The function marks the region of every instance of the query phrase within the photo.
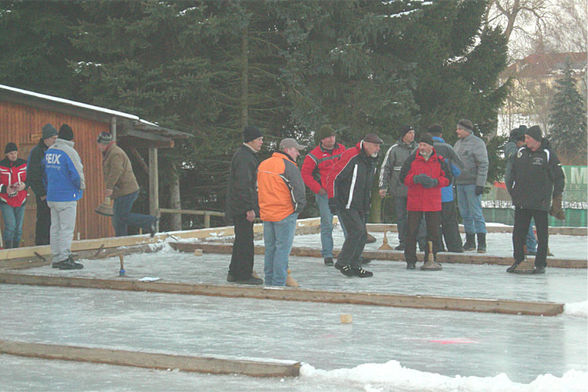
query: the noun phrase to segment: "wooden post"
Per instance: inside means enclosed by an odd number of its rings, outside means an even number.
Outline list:
[[[113,116],[111,119],[110,129],[112,136],[112,140],[115,141],[116,141],[117,131],[117,124],[116,117]]]
[[[210,215],[209,213],[205,213],[204,216],[204,226],[205,228],[209,228],[210,226]]]
[[[149,148],[149,209],[151,215],[156,215],[159,208],[158,183],[158,150],[155,148]],[[156,229],[159,231],[159,228]]]

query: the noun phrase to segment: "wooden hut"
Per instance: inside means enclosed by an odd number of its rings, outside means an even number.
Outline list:
[[[114,137],[149,173],[149,197],[150,213],[155,214],[158,208],[158,182],[157,153],[159,148],[170,148],[174,146],[174,140],[189,138],[189,134],[165,128],[144,120],[135,115],[7,86],[0,84],[0,144],[2,151],[7,142],[17,142],[20,158],[27,159],[30,151],[40,140],[42,127],[49,122],[57,129],[64,123],[70,125],[74,132],[75,147],[82,160],[86,182],[86,190],[78,205],[75,235],[75,239],[89,239],[114,236],[110,218],[96,214],[94,210],[103,200],[104,183],[102,169],[102,157],[96,146],[97,137],[101,131],[110,131]],[[21,246],[34,245],[36,206],[34,194],[30,189],[26,207]],[[148,163],[144,161],[138,149],[148,149]]]

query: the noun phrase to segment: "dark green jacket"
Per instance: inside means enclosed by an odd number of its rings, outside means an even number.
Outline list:
[[[26,184],[32,188],[36,196],[40,197],[45,196],[47,192],[46,188],[45,171],[43,161],[47,147],[42,139],[40,139],[39,143],[32,149],[29,155],[27,165]]]

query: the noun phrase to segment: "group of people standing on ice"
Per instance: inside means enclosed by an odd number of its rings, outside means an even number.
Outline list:
[[[78,200],[82,199],[86,186],[82,161],[74,146],[74,130],[67,124],[62,124],[58,132],[52,124],[45,124],[42,129],[42,135],[38,143],[31,151],[27,161],[18,157],[18,146],[12,142],[8,143],[5,148],[6,158],[0,162],[0,207],[4,221],[3,240],[4,248],[16,248],[20,246],[24,216],[24,211],[29,187],[33,190],[36,200],[36,212],[35,245],[51,245],[52,267],[62,270],[80,269],[84,266],[73,259],[71,249],[75,228]],[[102,153],[105,188],[104,195],[114,199],[112,222],[117,236],[127,235],[127,225],[139,226],[153,235],[156,229],[156,216],[131,213],[132,206],[138,195],[139,187],[133,172],[130,160],[124,151],[117,146],[110,133],[102,132],[97,137],[97,148]]]
[[[378,154],[383,140],[375,134],[368,134],[354,146],[348,149],[336,141],[336,132],[330,125],[324,125],[314,133],[319,144],[307,154],[299,171],[296,160],[305,147],[290,138],[283,139],[271,157],[259,164],[256,155],[263,145],[263,135],[257,127],[249,126],[243,129],[244,142],[232,158],[227,197],[227,215],[234,221],[235,237],[227,281],[244,284],[263,284],[264,280],[254,274],[253,223],[258,216],[263,222],[265,249],[264,266],[265,284],[269,286],[285,286],[287,281],[288,258],[292,245],[298,216],[306,203],[304,185],[313,192],[320,215],[321,252],[326,266],[334,265],[344,276],[370,277],[374,274],[361,266],[367,261],[361,257],[367,238],[366,223],[370,208],[372,183],[376,179]],[[461,252],[474,250],[481,254],[487,251],[486,229],[481,200],[487,177],[489,162],[485,142],[474,134],[474,125],[469,119],[458,120],[455,132],[459,138],[454,146],[444,143],[442,126],[432,125],[416,139],[414,127],[401,127],[398,141],[387,150],[381,165],[378,185],[380,197],[393,196],[399,242],[395,249],[404,251],[407,269],[416,269],[416,245],[424,252],[426,261],[420,269],[441,269],[435,257],[439,251]],[[505,149],[507,164],[506,185],[515,205],[515,221],[513,233],[514,263],[507,271],[515,273],[527,254],[536,254],[534,274],[545,273],[548,242],[547,219],[549,213],[563,220],[562,199],[564,176],[559,160],[537,125],[529,128],[522,126],[511,132],[511,137]],[[338,215],[345,239],[335,263],[333,259],[333,215]],[[466,236],[463,244],[458,227],[457,208],[462,218]],[[538,240],[534,245],[535,238],[530,222],[532,218],[535,222]]]

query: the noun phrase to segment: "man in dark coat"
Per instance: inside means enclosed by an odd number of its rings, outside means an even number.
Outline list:
[[[233,155],[228,183],[226,212],[227,218],[232,218],[234,225],[235,237],[233,245],[231,260],[227,277],[227,281],[244,284],[253,284],[258,285],[263,283],[262,279],[252,276],[254,260],[254,241],[253,224],[256,216],[259,216],[259,210],[256,185],[258,161],[255,155],[261,149],[263,142],[263,137],[259,129],[253,126],[246,126],[243,131],[244,142]]]
[[[347,276],[357,276],[362,278],[374,276],[372,272],[364,270],[361,266],[361,257],[367,238],[366,220],[370,207],[372,183],[377,169],[377,157],[382,141],[376,134],[367,134],[356,146],[345,151],[340,159],[329,173],[327,177],[327,190],[329,198],[329,207],[336,212],[347,232],[346,238],[334,266]]]
[[[519,148],[512,157],[511,168],[506,184],[515,208],[515,220],[513,232],[514,263],[506,272],[516,272],[519,265],[524,259],[524,245],[531,218],[535,221],[537,231],[538,243],[537,253],[534,263],[535,267],[533,274],[545,274],[546,260],[548,249],[548,212],[560,220],[565,218],[562,208],[562,198],[565,182],[564,174],[557,156],[549,147],[548,141],[542,137],[542,131],[538,125],[528,128],[525,132],[525,146]]]
[[[51,213],[49,206],[47,205],[46,194],[47,192],[45,170],[43,164],[43,160],[47,149],[54,144],[58,136],[58,131],[49,123],[42,127],[42,136],[39,142],[31,151],[28,158],[27,169],[27,185],[31,187],[35,194],[36,200],[36,218],[35,245],[48,245],[50,241]]]

